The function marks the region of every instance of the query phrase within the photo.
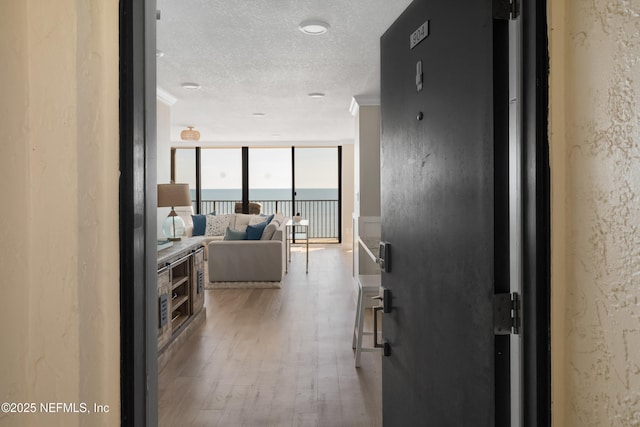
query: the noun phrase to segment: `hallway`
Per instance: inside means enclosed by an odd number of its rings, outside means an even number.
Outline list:
[[[351,343],[355,306],[351,272],[351,252],[340,245],[314,246],[310,248],[309,274],[305,274],[304,252],[294,247],[289,273],[283,281],[281,289],[234,289],[206,290],[205,299],[207,322],[182,347],[159,375],[159,425],[167,426],[381,426],[381,388],[380,353],[363,353],[361,369],[355,369]]]

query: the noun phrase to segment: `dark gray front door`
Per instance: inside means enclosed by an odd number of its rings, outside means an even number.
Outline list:
[[[383,314],[383,339],[389,344],[390,354],[382,359],[384,426],[485,426],[508,425],[509,416],[508,337],[495,337],[493,329],[493,297],[496,292],[508,292],[508,109],[507,23],[493,19],[492,0],[432,1],[415,0],[382,38],[381,139],[381,189],[382,239],[390,244],[389,272],[382,273],[382,285],[390,292],[390,312]]]

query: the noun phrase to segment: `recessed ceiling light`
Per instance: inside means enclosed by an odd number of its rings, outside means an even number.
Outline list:
[[[309,93],[308,96],[312,98],[321,98],[325,96],[325,94],[323,93],[317,92],[313,92],[315,93]]]
[[[201,85],[197,83],[189,82],[184,82],[186,83],[182,83],[181,86],[186,89],[200,89],[201,87]]]
[[[317,20],[307,20],[299,24],[299,30],[306,34],[311,35],[319,35],[323,34],[327,32],[330,25],[325,22]]]
[[[164,52],[158,49],[156,51],[156,57],[159,58],[164,56]]]

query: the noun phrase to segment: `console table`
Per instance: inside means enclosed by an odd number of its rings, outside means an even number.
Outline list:
[[[173,354],[180,346],[206,318],[206,311],[204,307],[204,258],[203,237],[193,237],[174,242],[171,247],[161,250],[157,253],[158,329],[158,370],[162,369]]]

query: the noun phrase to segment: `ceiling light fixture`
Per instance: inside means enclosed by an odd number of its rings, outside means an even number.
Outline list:
[[[309,35],[319,35],[323,34],[327,32],[330,25],[325,22],[317,20],[308,20],[300,23],[298,28],[302,32]]]
[[[312,98],[322,98],[326,95],[324,93],[316,92],[312,93],[309,93],[308,96]]]
[[[186,83],[182,83],[181,86],[186,89],[200,89],[201,87],[201,85],[197,83],[189,82],[184,82]]]
[[[183,141],[199,141],[200,137],[200,132],[195,130],[193,126],[186,126],[189,128],[186,130],[181,131],[180,136]]]
[[[265,113],[253,113],[252,116],[257,118],[261,118],[265,116]]]

